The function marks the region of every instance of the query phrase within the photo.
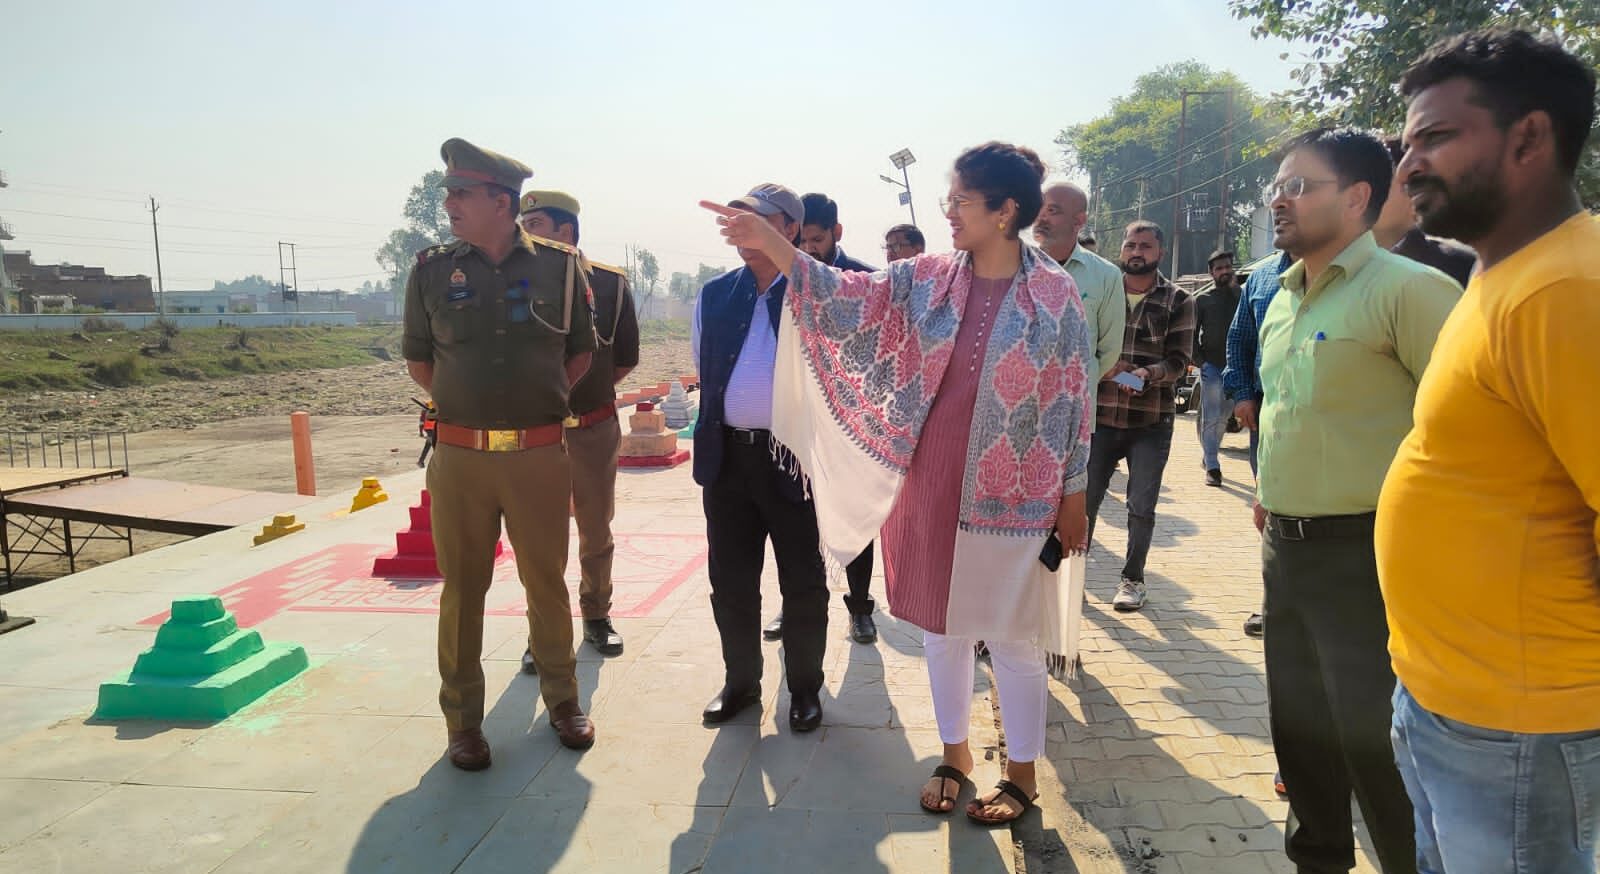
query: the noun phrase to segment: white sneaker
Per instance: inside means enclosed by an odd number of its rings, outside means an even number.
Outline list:
[[[1113,600],[1113,608],[1120,612],[1129,612],[1136,611],[1142,608],[1146,601],[1146,585],[1144,581],[1135,581],[1124,577],[1120,581],[1116,595]]]

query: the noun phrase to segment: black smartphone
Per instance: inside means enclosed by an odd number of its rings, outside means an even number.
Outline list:
[[[1052,532],[1041,550],[1039,561],[1049,570],[1053,572],[1058,571],[1063,558],[1064,551],[1062,542],[1056,532]]]

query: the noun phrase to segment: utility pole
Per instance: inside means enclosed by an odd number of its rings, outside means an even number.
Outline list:
[[[1185,196],[1182,182],[1184,161],[1187,143],[1187,117],[1188,99],[1192,97],[1215,96],[1227,95],[1229,99],[1229,116],[1231,121],[1232,91],[1202,90],[1192,91],[1186,90],[1181,93],[1181,109],[1173,213],[1172,275],[1174,279],[1181,275],[1180,258],[1182,248],[1181,243],[1185,229],[1181,221]],[[1231,143],[1231,132],[1226,132],[1229,137]]]
[[[1146,200],[1146,187],[1149,177],[1147,176],[1142,176],[1137,179],[1139,186],[1139,192],[1137,202],[1137,217],[1140,221],[1144,219],[1144,211]]]
[[[1175,279],[1181,275],[1180,261],[1182,233],[1181,216],[1183,197],[1183,163],[1186,151],[1187,135],[1187,102],[1191,92],[1186,90],[1182,92],[1179,135],[1173,203],[1171,276]]]
[[[280,264],[280,288],[282,299],[285,305],[292,299],[295,303],[295,312],[299,312],[297,264],[295,260],[295,243],[279,241],[278,246],[278,252]],[[284,251],[287,246],[288,252],[288,258],[286,262]]]
[[[151,195],[150,203],[157,275],[157,286],[158,308],[160,316],[164,318],[166,314],[159,242],[159,234],[157,222],[157,216],[158,206],[155,198]]]
[[[1217,251],[1230,251],[1231,247],[1227,241],[1228,222],[1230,211],[1231,180],[1230,180],[1232,153],[1232,133],[1234,113],[1234,92],[1230,90],[1226,94],[1226,116],[1224,137],[1223,170],[1220,181],[1221,187]]]

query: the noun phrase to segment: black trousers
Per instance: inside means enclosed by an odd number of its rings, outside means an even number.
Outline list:
[[[848,584],[848,592],[843,598],[849,612],[853,615],[866,615],[874,612],[875,603],[870,594],[870,586],[874,564],[874,546],[870,542],[862,553],[845,567]]]
[[[775,466],[764,439],[753,445],[727,441],[718,480],[702,491],[709,549],[708,565],[713,613],[720,634],[727,685],[737,689],[755,688],[764,673],[761,640],[761,576],[769,537],[776,558],[784,619],[784,653],[786,677],[791,693],[816,693],[822,686],[829,595],[813,502],[794,502],[780,492],[781,478],[787,476]]]
[[[1390,736],[1395,679],[1387,649],[1388,627],[1377,574],[1370,516],[1337,517],[1340,530],[1317,532],[1313,521],[1281,530],[1276,519],[1269,522],[1263,545],[1265,651],[1271,730],[1278,764],[1289,796],[1290,811],[1286,828],[1286,853],[1302,873],[1347,872],[1355,865],[1350,799],[1355,794],[1385,874],[1416,874],[1413,811],[1395,762]]]

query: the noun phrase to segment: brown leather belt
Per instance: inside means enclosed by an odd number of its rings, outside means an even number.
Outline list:
[[[463,427],[440,421],[437,425],[437,441],[446,445],[491,452],[511,452],[557,444],[562,442],[564,427],[560,422],[526,429],[496,429],[488,430]]]
[[[566,428],[587,428],[618,416],[614,404],[607,404],[601,407],[573,418],[566,419]]]

